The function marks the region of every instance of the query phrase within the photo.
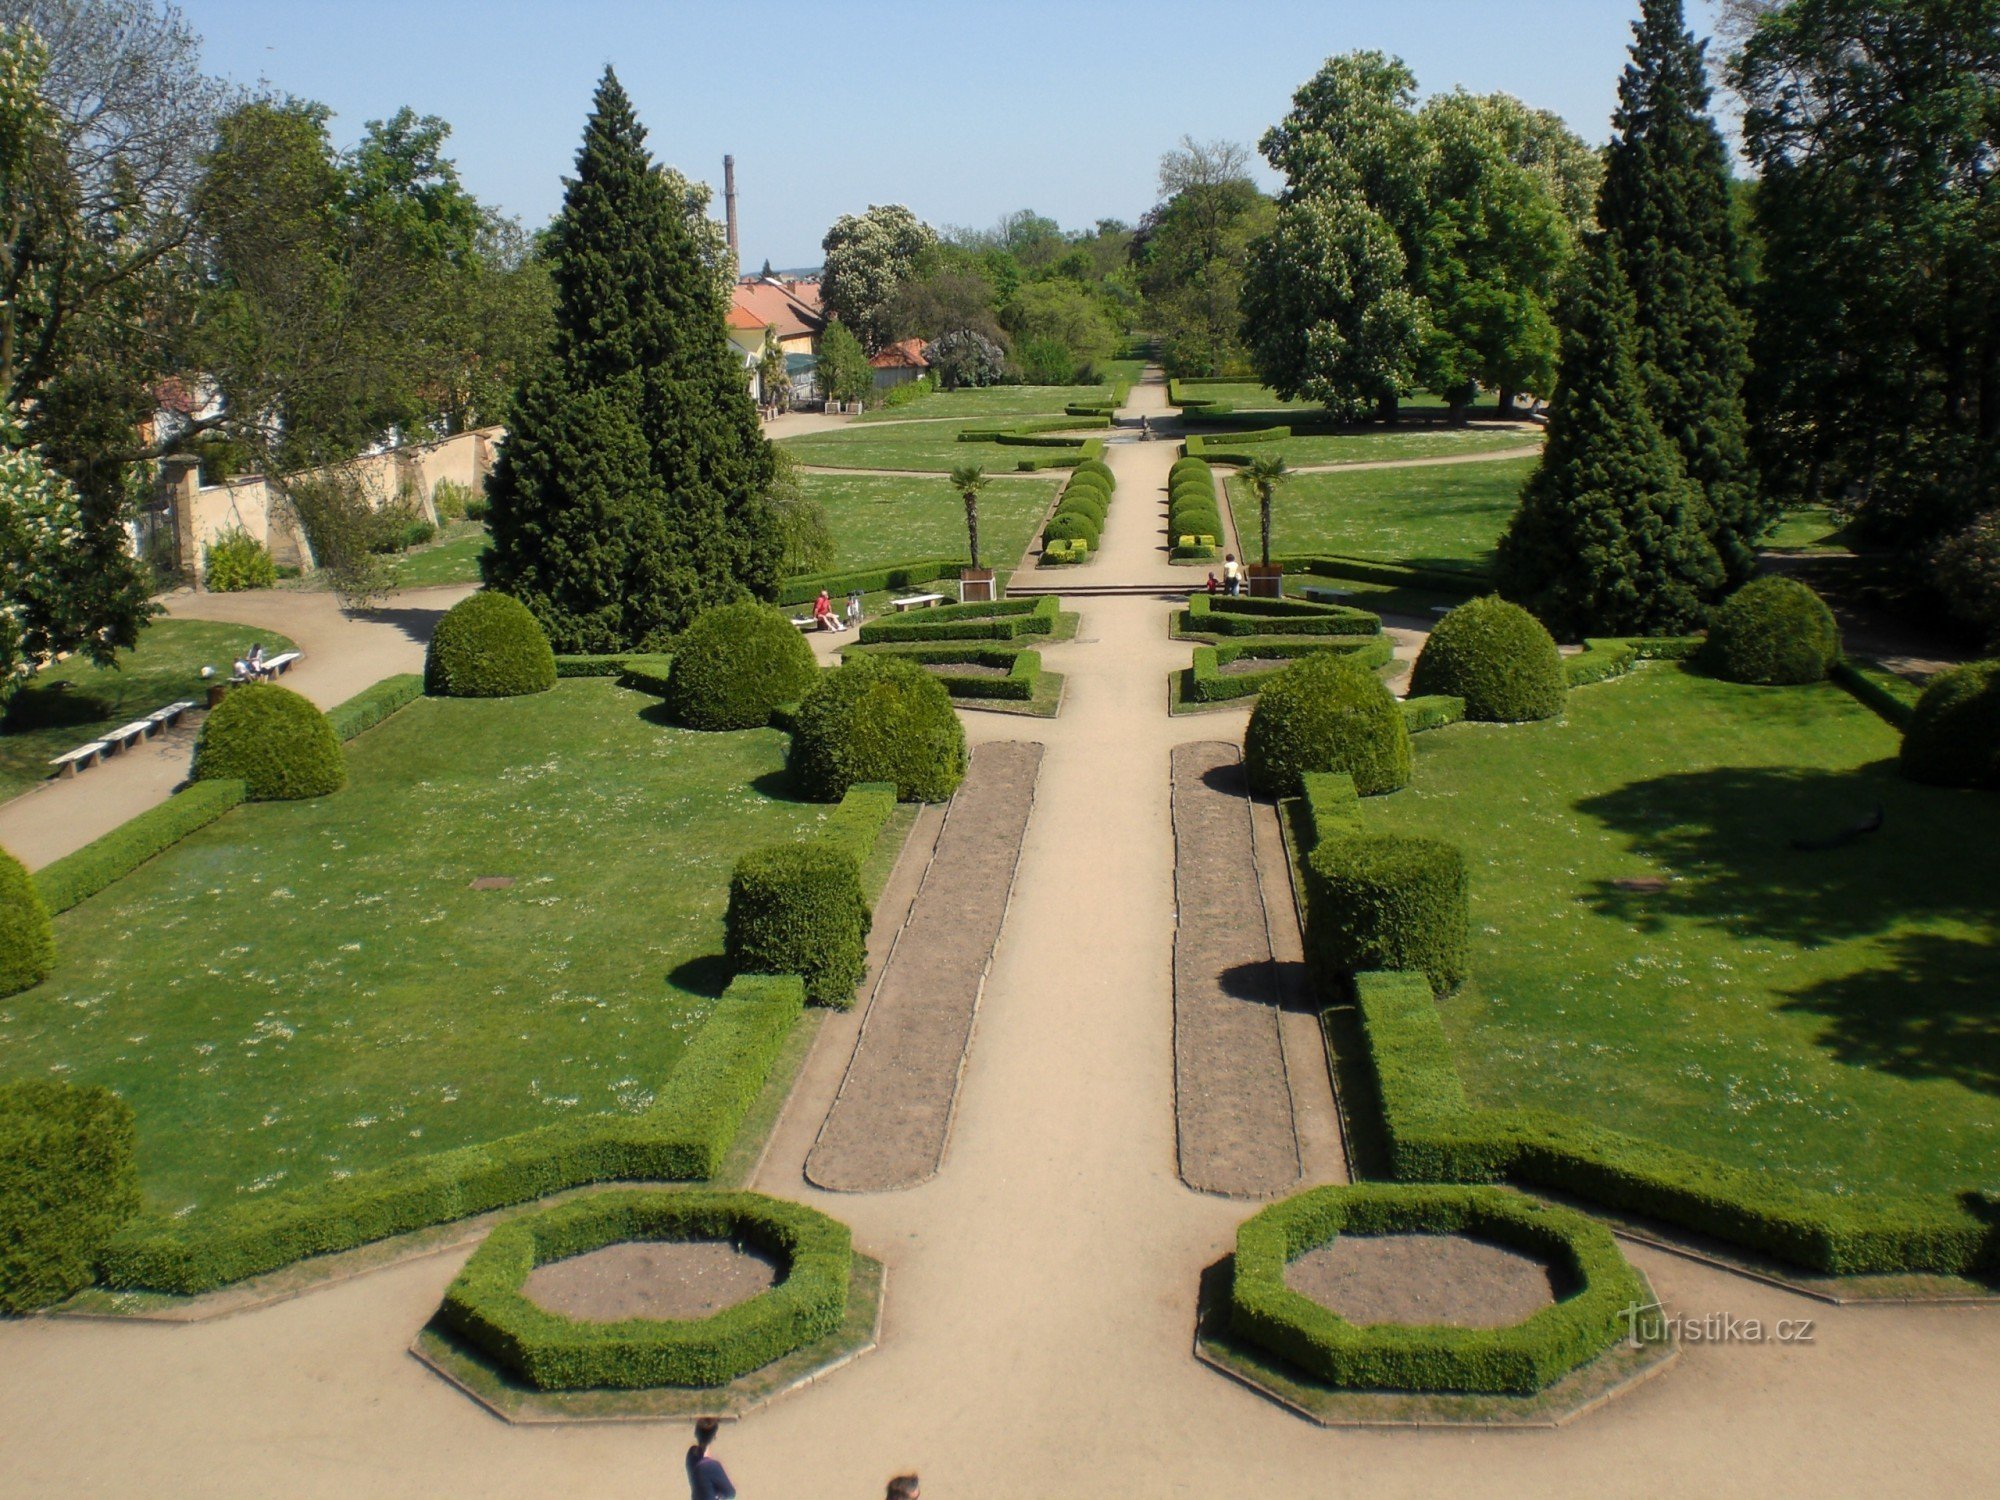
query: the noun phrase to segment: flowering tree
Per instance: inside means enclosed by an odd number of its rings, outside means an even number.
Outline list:
[[[946,331],[928,345],[924,351],[925,357],[945,389],[985,386],[995,383],[1005,372],[1006,352],[997,341],[973,329],[961,327]]]

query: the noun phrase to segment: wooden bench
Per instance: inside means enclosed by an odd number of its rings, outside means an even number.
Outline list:
[[[57,774],[64,778],[73,778],[79,769],[95,764],[111,747],[102,740],[86,743],[50,760],[49,764],[58,768]]]
[[[168,705],[147,716],[148,720],[161,729],[172,727],[177,724],[183,714],[197,706],[192,700],[182,700]]]
[[[143,741],[158,728],[157,724],[149,719],[140,719],[106,732],[101,737],[103,741],[119,750],[123,750]]]
[[[892,600],[892,605],[896,612],[900,613],[916,608],[928,608],[944,604],[946,596],[938,593],[925,593]]]
[[[817,621],[812,615],[801,617],[791,617],[791,622],[795,628],[803,632],[813,631],[817,626]]]
[[[266,658],[262,664],[263,674],[267,677],[282,676],[303,654],[299,652],[293,651]]]
[[[1349,591],[1322,587],[1307,587],[1304,591],[1304,597],[1309,602],[1337,605],[1344,604],[1351,596]]]

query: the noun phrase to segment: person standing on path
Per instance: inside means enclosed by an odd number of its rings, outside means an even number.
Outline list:
[[[1225,557],[1224,572],[1227,594],[1233,597],[1241,595],[1241,574],[1240,567],[1233,553],[1227,553]]]
[[[686,1454],[686,1467],[691,1500],[734,1500],[738,1493],[719,1460],[709,1456],[708,1450],[719,1430],[719,1423],[714,1417],[701,1417],[695,1424],[695,1441]]]

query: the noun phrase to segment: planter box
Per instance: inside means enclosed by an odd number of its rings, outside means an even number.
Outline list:
[[[1282,598],[1283,564],[1252,564],[1247,567],[1248,583],[1248,592],[1251,597],[1270,598]]]
[[[995,601],[996,595],[993,569],[962,569],[959,580],[961,603],[989,603]]]

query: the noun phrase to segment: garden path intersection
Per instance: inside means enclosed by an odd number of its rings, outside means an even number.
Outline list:
[[[726,1430],[720,1450],[745,1496],[856,1497],[880,1494],[885,1475],[915,1467],[934,1496],[1106,1495],[1734,1494],[1980,1493],[2000,1461],[2000,1346],[1992,1309],[1832,1307],[1642,1246],[1627,1247],[1668,1308],[1684,1319],[1818,1319],[1812,1343],[1690,1344],[1673,1370],[1567,1430],[1522,1433],[1330,1431],[1311,1426],[1195,1362],[1190,1352],[1196,1279],[1228,1249],[1250,1203],[1193,1191],[1180,1180],[1174,1102],[1175,843],[1169,766],[1176,745],[1241,739],[1247,709],[1169,718],[1164,687],[1189,650],[1168,638],[1166,601],[1139,595],[1084,599],[1078,638],[1046,649],[1069,686],[1058,720],[966,714],[973,745],[1034,740],[1045,750],[940,1172],[906,1191],[829,1194],[809,1185],[803,1170],[852,1052],[856,1017],[833,1017],[822,1029],[751,1186],[834,1213],[890,1272],[884,1336],[877,1352]],[[642,1425],[541,1429],[503,1427],[404,1354],[468,1251],[462,1248],[194,1327],[31,1320],[0,1325],[0,1447],[8,1495],[632,1495],[674,1484],[683,1431]],[[1166,563],[1161,504],[1174,444],[1113,441],[1106,454],[1119,482],[1099,554],[1078,581],[1180,586],[1201,575]],[[1306,1179],[1337,1176],[1338,1156],[1299,1105]],[[1157,375],[1134,389],[1126,417],[1167,413]]]

